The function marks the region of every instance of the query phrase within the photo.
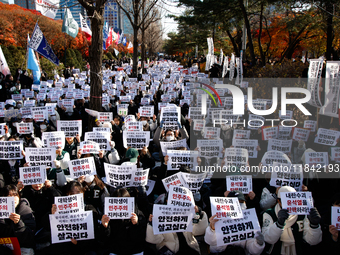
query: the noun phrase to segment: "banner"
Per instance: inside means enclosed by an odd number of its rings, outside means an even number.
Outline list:
[[[46,167],[42,165],[38,166],[33,166],[23,167],[19,167],[19,171],[20,181],[22,181],[23,185],[27,185],[42,184],[47,180],[46,171]]]
[[[310,209],[314,207],[313,202],[312,193],[310,192],[281,192],[281,197],[282,209],[287,209],[291,215],[309,215]]]
[[[319,91],[320,85],[320,81],[322,73],[323,64],[324,60],[323,57],[322,58],[316,59],[310,59],[309,64],[308,77],[308,81],[307,88],[311,93],[311,98],[309,102],[312,106],[316,107],[321,108],[322,106],[320,99],[320,89]]]
[[[85,240],[94,239],[93,213],[92,211],[86,211],[79,213],[62,215],[54,214],[49,215],[51,231],[51,236],[52,244],[66,242],[70,242],[71,238],[77,239],[77,241],[81,240]]]
[[[234,220],[224,219],[219,221],[215,223],[215,227],[216,237],[217,246],[225,246],[231,244],[242,242],[251,239],[255,239],[255,233],[259,231],[261,232],[261,228],[254,208],[243,211],[243,218],[239,219],[232,219]]]
[[[129,219],[131,218],[134,211],[135,206],[134,205],[134,197],[123,197],[125,198],[119,197],[105,197],[104,210],[104,214],[105,214],[111,219]]]
[[[0,141],[0,160],[4,160],[21,159],[23,158],[22,152],[23,150],[23,141]]]
[[[58,120],[57,123],[57,130],[60,131],[64,132],[66,138],[73,138],[77,136],[78,133],[80,137],[81,135],[82,137],[82,120],[66,121]]]
[[[340,79],[339,75],[340,63],[339,61],[327,61],[326,64],[326,69],[325,90],[325,102],[324,106],[320,108],[319,114],[327,115],[328,116],[332,117],[339,118],[338,114],[339,102],[339,93]]]
[[[59,6],[60,0],[36,0],[35,3],[35,10],[39,12],[43,15],[52,19],[55,19]]]
[[[91,41],[92,33],[92,32],[87,23],[85,18],[80,14],[82,13],[79,13],[81,27],[80,28],[83,33],[84,31],[85,36],[88,41]]]
[[[153,231],[154,235],[169,233],[180,232],[193,232],[193,225],[192,221],[195,211],[193,208],[187,208],[174,206],[170,206],[154,204],[153,207],[153,216],[152,221]]]
[[[38,23],[36,23],[30,42],[28,46],[30,48],[42,55],[50,61],[56,65],[59,65],[59,60],[48,43],[39,27]]]

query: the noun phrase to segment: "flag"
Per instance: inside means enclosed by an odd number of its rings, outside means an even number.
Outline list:
[[[5,76],[9,74],[11,74],[6,60],[2,50],[0,45],[0,72],[4,74]]]
[[[48,17],[52,19],[55,19],[59,6],[60,0],[39,0],[35,1],[32,2],[35,2],[35,6],[36,10],[41,12],[41,14]]]
[[[27,47],[28,54],[27,63],[27,69],[28,69],[32,70],[33,76],[33,84],[40,84],[40,81],[41,73],[38,60],[36,56],[35,57],[35,53],[32,48]],[[28,44],[29,46],[30,39],[28,35]]]
[[[124,34],[123,31],[119,38],[118,43],[119,44],[123,43],[123,38]]]
[[[119,51],[118,50],[114,48],[115,56],[118,57]]]
[[[125,35],[122,41],[122,43],[125,47],[127,43],[127,41],[126,36]]]
[[[117,45],[116,41],[117,43],[117,33],[115,33],[112,29],[112,41]]]
[[[59,60],[48,43],[42,32],[37,22],[36,24],[28,47],[31,48],[46,58],[53,63],[57,65],[59,65]]]
[[[81,25],[81,31],[84,32],[85,36],[88,41],[91,41],[92,33],[92,32],[87,23],[85,18],[79,13]]]
[[[74,38],[77,36],[79,28],[78,24],[73,17],[71,11],[68,9],[65,10],[65,12],[62,27],[62,32],[64,32]]]
[[[108,36],[106,40],[106,48],[109,48],[112,43],[113,33],[114,33],[112,28],[110,28],[109,31]]]
[[[133,44],[130,42],[132,41],[130,41],[127,48],[129,48],[127,49],[133,48]]]
[[[104,23],[103,32],[103,48],[105,51],[107,47],[106,46],[106,41],[108,37],[109,33],[109,29],[108,24],[107,22]]]
[[[116,45],[118,45],[119,44],[120,36],[119,32],[117,32],[116,40],[115,41]]]

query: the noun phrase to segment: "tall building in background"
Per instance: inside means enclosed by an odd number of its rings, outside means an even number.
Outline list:
[[[9,4],[9,0],[0,0],[0,2],[4,3],[5,4]]]
[[[104,15],[104,19],[107,23],[109,27],[111,27],[115,29],[121,29],[121,28],[119,20],[119,7],[115,1],[107,1],[105,5]]]
[[[14,4],[15,4],[21,7],[28,9],[34,10],[36,9],[35,5],[35,1],[33,0],[14,0]],[[4,0],[1,2],[6,1]]]
[[[77,22],[80,28],[80,26],[81,26],[79,13],[81,13],[82,16],[85,17],[87,16],[86,12],[83,6],[81,6],[77,0],[69,0],[67,4],[67,6],[73,6],[68,8],[71,12],[73,17]],[[59,9],[56,15],[55,20],[59,20],[64,18],[65,9]],[[64,4],[63,7],[65,6]]]

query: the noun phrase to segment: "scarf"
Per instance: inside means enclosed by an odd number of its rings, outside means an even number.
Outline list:
[[[286,221],[285,220],[285,225],[283,231],[281,235],[280,241],[282,242],[281,249],[281,254],[284,255],[296,255],[295,242],[294,236],[291,227],[296,221],[298,217],[298,215],[290,215]],[[281,206],[277,203],[275,207],[275,213],[277,217],[279,211],[281,210]]]

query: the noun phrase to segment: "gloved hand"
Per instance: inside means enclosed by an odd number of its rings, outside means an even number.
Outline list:
[[[307,215],[309,222],[310,220],[310,226],[313,228],[317,228],[321,220],[321,216],[318,211],[315,207],[314,207],[310,209],[310,212],[308,216]]]
[[[182,128],[181,124],[178,120],[177,123],[177,124],[180,130]]]
[[[160,128],[163,128],[164,121],[163,119],[160,123]]]
[[[257,231],[257,236],[255,238],[257,242],[260,246],[262,246],[264,242],[264,237],[261,231]]]
[[[283,228],[284,226],[285,221],[289,216],[288,210],[286,209],[282,209],[278,212],[278,216],[277,214],[278,218],[277,223],[278,227]]]

